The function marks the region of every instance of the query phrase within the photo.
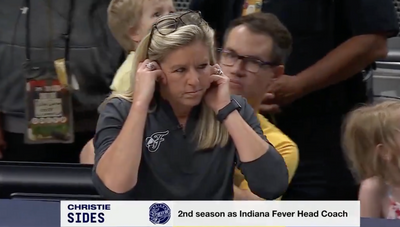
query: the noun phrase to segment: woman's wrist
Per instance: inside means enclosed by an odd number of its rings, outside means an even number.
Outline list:
[[[225,126],[229,127],[228,125],[234,124],[233,125],[237,124],[240,120],[244,121],[244,120],[240,114],[238,110],[235,110],[233,111],[227,115],[226,119],[222,122],[226,125]],[[228,130],[229,132],[229,129]]]
[[[139,101],[133,101],[132,103],[131,110],[136,112],[136,111],[140,112],[144,112],[147,113],[149,109],[149,104],[145,102]]]

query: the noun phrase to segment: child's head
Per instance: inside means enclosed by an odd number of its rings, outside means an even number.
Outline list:
[[[361,180],[376,176],[381,177],[384,181],[396,184],[400,183],[400,101],[386,101],[378,104],[362,107],[355,110],[349,114],[344,125],[343,142],[344,148],[350,163],[352,169],[357,177]]]
[[[113,35],[119,43],[127,52],[135,50],[138,44],[149,31],[151,27],[156,21],[158,17],[175,11],[172,0],[112,0],[108,8],[108,25]]]

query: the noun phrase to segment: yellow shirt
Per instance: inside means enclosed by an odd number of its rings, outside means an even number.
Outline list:
[[[257,116],[264,134],[269,141],[282,156],[287,166],[289,175],[289,182],[291,181],[294,175],[298,165],[299,157],[297,145],[287,136],[274,125],[268,121],[265,117],[258,113]],[[235,169],[235,173],[234,178],[235,185],[239,186],[239,188],[249,190],[248,184],[240,170]]]
[[[129,89],[130,83],[130,76],[133,64],[134,57],[135,53],[133,50],[127,57],[123,64],[121,65],[116,74],[111,85],[111,90],[121,92],[126,91]]]

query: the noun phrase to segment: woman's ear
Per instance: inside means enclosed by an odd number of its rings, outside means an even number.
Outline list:
[[[159,67],[160,71],[161,71],[159,77],[158,75],[157,82],[161,85],[166,85],[168,81],[167,82],[167,78],[162,66],[160,62],[156,61]]]

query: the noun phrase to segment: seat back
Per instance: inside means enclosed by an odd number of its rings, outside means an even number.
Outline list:
[[[34,163],[12,162],[0,162],[0,198],[29,199],[59,200],[64,199],[91,199],[101,199],[93,186],[91,178],[92,166],[88,165],[70,164],[46,163]]]

